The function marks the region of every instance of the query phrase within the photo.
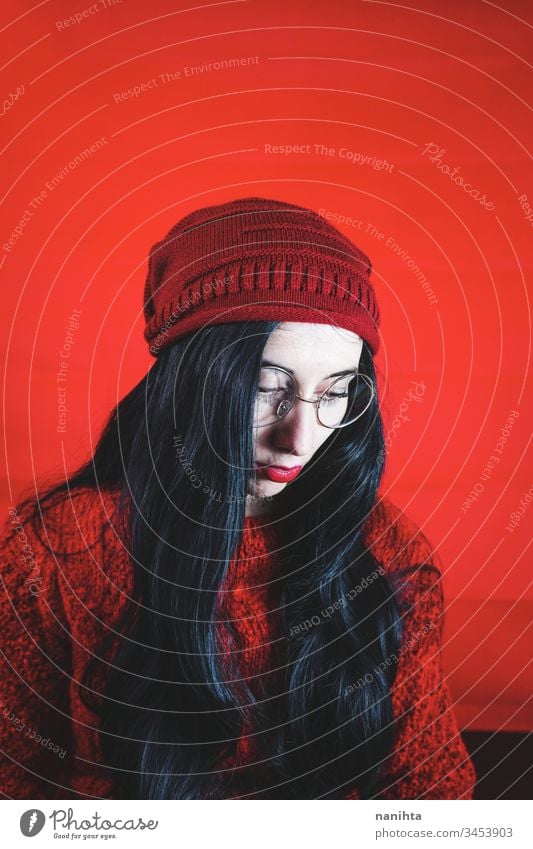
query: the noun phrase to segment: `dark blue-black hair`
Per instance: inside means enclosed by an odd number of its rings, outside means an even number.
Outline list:
[[[393,659],[401,643],[402,624],[395,596],[379,564],[363,542],[361,529],[374,503],[383,471],[384,437],[377,395],[367,412],[351,426],[335,430],[296,479],[273,500],[281,571],[275,582],[277,647],[282,659],[276,691],[265,685],[261,674],[252,682],[239,677],[238,658],[221,651],[217,621],[217,594],[242,535],[250,471],[254,468],[252,414],[264,346],[279,322],[253,322],[215,325],[179,339],[160,353],[151,370],[113,409],[91,459],[41,501],[67,487],[117,487],[134,573],[134,591],[119,621],[121,638],[114,650],[101,697],[94,698],[96,659],[88,663],[82,683],[82,698],[99,715],[102,752],[116,782],[115,798],[167,799],[234,798],[342,798],[356,786],[362,799],[373,796],[381,769],[394,744],[390,690],[397,669]],[[249,710],[261,745],[262,763],[228,771],[218,769],[224,759],[233,757]],[[365,342],[358,369],[376,381],[372,355]],[[366,588],[354,597],[352,592],[365,578]],[[351,686],[366,675],[365,687]]]

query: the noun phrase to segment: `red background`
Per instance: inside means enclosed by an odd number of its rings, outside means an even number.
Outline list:
[[[361,225],[339,225],[371,258],[382,317],[382,348],[378,355],[386,429],[394,432],[382,492],[400,504],[428,535],[443,564],[446,601],[444,660],[461,726],[521,730],[531,728],[525,630],[531,615],[530,499],[520,504],[532,484],[527,452],[531,433],[529,280],[532,224],[517,199],[524,193],[533,207],[530,155],[530,5],[508,1],[500,8],[481,2],[419,2],[412,8],[375,0],[186,2],[49,2],[32,7],[30,1],[4,4],[0,41],[7,63],[3,69],[2,227],[4,444],[1,493],[4,511],[37,476],[75,468],[88,454],[110,409],[153,363],[142,337],[142,295],[148,250],[178,219],[198,207],[252,194],[276,198],[355,218]],[[81,311],[68,363],[66,432],[58,433],[57,377],[68,319],[74,308]],[[429,143],[439,146],[441,163],[457,171],[494,209],[481,205],[423,152]],[[409,400],[400,427],[391,426],[414,379],[426,385],[420,404]],[[481,480],[512,410],[518,413],[495,467]],[[310,145],[310,153],[284,155],[265,152],[265,145]],[[245,63],[191,75],[184,69],[234,58]],[[121,101],[117,95],[154,78],[160,83]],[[68,164],[102,137],[102,146],[70,169]],[[481,481],[484,489],[465,512],[462,504]],[[430,302],[414,264],[426,278],[436,300]],[[10,245],[8,240],[26,212],[22,235]],[[367,160],[365,165],[341,156],[342,147]],[[60,23],[96,5],[79,23]],[[64,169],[64,177],[52,191],[45,184]],[[516,529],[506,529],[518,509],[524,512]],[[372,167],[367,157],[386,160],[389,167]],[[315,152],[315,144],[335,149],[332,156]],[[41,204],[31,201],[44,190]]]

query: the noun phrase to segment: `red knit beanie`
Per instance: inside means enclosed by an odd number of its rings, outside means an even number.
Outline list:
[[[182,219],[150,251],[148,272],[144,293],[145,338],[154,357],[181,335],[214,324],[253,320],[297,321],[335,325],[355,332],[367,342],[375,355],[379,347],[379,309],[370,279],[371,261],[357,246],[316,212],[304,207],[272,199],[249,197],[196,210]]]

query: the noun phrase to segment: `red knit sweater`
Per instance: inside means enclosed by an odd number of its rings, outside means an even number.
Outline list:
[[[23,799],[116,798],[112,772],[104,767],[97,736],[98,718],[80,701],[78,682],[84,667],[115,620],[132,587],[133,565],[110,519],[116,494],[81,488],[52,507],[38,532],[53,549],[68,555],[51,555],[25,516],[13,510],[3,528],[0,540],[0,791],[6,798]],[[406,630],[392,695],[393,710],[398,730],[394,750],[389,758],[377,798],[472,799],[476,776],[456,723],[441,660],[443,601],[441,576],[424,536],[388,501],[379,502],[365,526],[365,540],[381,565],[390,573],[401,567],[414,566],[402,585],[401,608]],[[276,606],[268,576],[275,565],[275,531],[254,518],[247,518],[240,547],[233,558],[222,608],[243,632],[246,648],[238,661],[243,677],[274,667],[270,648],[276,645],[273,616],[267,613]],[[250,763],[260,758],[252,726],[245,728],[238,749],[239,763]],[[359,799],[355,789],[345,798]]]

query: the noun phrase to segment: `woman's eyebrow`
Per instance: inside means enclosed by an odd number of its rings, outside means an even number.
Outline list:
[[[267,360],[263,360],[260,366],[270,366],[274,367],[281,368],[288,372],[294,377],[294,371],[286,366],[281,366],[273,362]],[[357,371],[357,367],[336,372],[326,376],[324,379],[331,377],[335,377],[342,376],[353,373]]]

